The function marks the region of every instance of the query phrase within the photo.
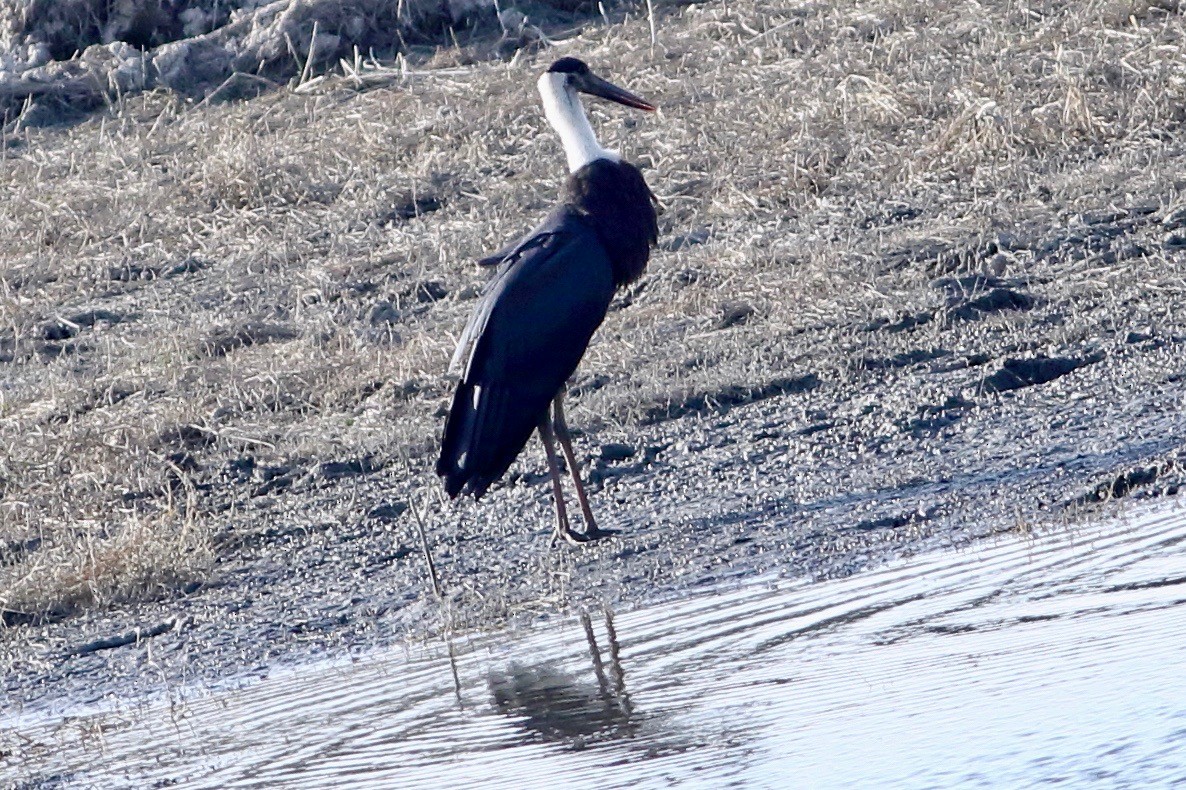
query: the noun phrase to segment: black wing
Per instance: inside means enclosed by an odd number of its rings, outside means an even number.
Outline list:
[[[445,480],[445,487],[451,498],[464,489],[478,498],[507,470],[547,411],[548,406],[577,366],[595,329],[602,323],[614,291],[612,266],[595,232],[572,212],[554,212],[532,237],[520,241],[481,300],[462,337],[454,361],[463,364],[463,373],[448,416],[436,470]]]

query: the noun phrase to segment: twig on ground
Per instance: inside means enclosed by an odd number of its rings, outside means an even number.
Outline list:
[[[62,658],[81,657],[105,650],[113,649],[133,644],[138,644],[140,641],[158,636],[174,630],[183,630],[189,623],[188,618],[174,618],[149,628],[138,628],[117,636],[97,639],[69,649],[62,654]]]

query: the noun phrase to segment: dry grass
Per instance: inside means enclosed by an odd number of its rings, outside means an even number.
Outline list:
[[[151,521],[133,516],[122,524],[73,523],[69,540],[37,552],[6,579],[5,608],[18,617],[45,616],[52,618],[64,617],[83,607],[157,598],[202,580],[200,570],[208,566],[211,559],[209,546],[203,536],[166,519]]]
[[[930,281],[937,255],[896,260],[894,251],[925,243],[952,255],[1015,228],[1066,227],[1079,212],[1143,203],[1174,205],[1186,186],[1181,148],[1186,128],[1186,17],[1151,2],[775,4],[746,2],[660,8],[655,46],[645,17],[588,31],[535,59],[459,67],[449,50],[412,71],[371,72],[364,91],[350,75],[236,104],[195,106],[163,93],[131,99],[70,130],[32,131],[6,142],[0,166],[0,360],[0,485],[0,608],[44,612],[160,591],[201,575],[211,558],[209,538],[228,508],[246,506],[247,492],[228,483],[228,462],[251,455],[257,466],[371,456],[382,460],[431,450],[450,383],[443,371],[483,273],[469,262],[535,221],[555,195],[564,160],[537,107],[532,77],[556,52],[579,53],[605,74],[662,104],[661,115],[645,118],[596,105],[591,111],[604,139],[643,167],[664,204],[664,244],[626,310],[611,312],[581,371],[613,381],[579,398],[572,418],[583,426],[628,425],[670,404],[732,385],[755,387],[808,371],[827,380],[851,375],[852,357],[878,341],[855,330],[864,323],[942,304]],[[1025,249],[1007,254],[1011,274],[1067,279],[1084,303],[1129,295],[1142,281],[1183,286],[1163,250],[1121,262],[1101,279],[1090,260],[1040,259]],[[735,327],[716,329],[740,303],[753,314]]]

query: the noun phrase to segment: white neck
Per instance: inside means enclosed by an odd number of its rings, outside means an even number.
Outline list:
[[[566,75],[562,73],[547,72],[541,76],[537,84],[544,106],[546,118],[561,138],[570,172],[575,172],[598,158],[620,161],[618,154],[602,147],[597,140],[576,91],[567,84]]]

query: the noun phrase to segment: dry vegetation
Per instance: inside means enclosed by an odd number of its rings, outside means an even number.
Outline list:
[[[393,465],[431,454],[450,382],[443,371],[484,274],[470,262],[529,225],[555,197],[564,161],[538,110],[532,76],[558,52],[579,54],[608,76],[662,104],[662,114],[645,118],[597,105],[592,111],[603,138],[643,167],[664,205],[662,246],[648,275],[610,316],[584,362],[573,420],[590,430],[677,414],[682,404],[811,374],[828,381],[853,375],[855,360],[894,347],[858,327],[944,306],[934,276],[989,267],[1032,282],[1058,280],[1080,308],[1157,291],[1183,293],[1182,248],[1169,240],[1103,266],[1097,255],[1043,255],[1032,242],[1083,224],[1085,212],[1140,210],[1168,229],[1186,183],[1186,18],[1166,2],[743,2],[656,8],[654,45],[646,17],[590,29],[540,55],[464,66],[465,52],[447,49],[421,64],[385,70],[357,62],[319,80],[236,104],[195,103],[162,91],[126,98],[73,128],[24,131],[5,140],[0,169],[0,606],[11,613],[62,615],[81,605],[157,594],[203,578],[218,551],[211,536],[265,493],[283,494],[295,468],[331,479],[339,468]],[[1068,341],[1058,326],[1044,328],[1043,345]],[[1024,348],[1032,327],[1018,323],[1012,339]]]

